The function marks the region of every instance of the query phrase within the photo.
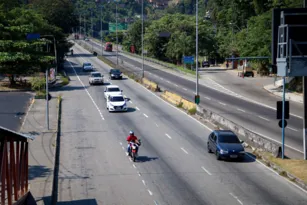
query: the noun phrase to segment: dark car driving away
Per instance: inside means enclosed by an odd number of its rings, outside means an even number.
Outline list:
[[[122,72],[118,69],[111,69],[109,73],[109,78],[112,79],[122,79]]]
[[[217,160],[224,159],[236,159],[243,160],[245,155],[245,151],[243,145],[242,146],[243,141],[240,141],[236,134],[229,130],[214,130],[209,136],[208,138],[207,147],[209,153],[215,153]]]

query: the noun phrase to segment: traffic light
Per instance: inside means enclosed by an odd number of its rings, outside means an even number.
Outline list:
[[[195,95],[195,103],[198,104],[200,103],[200,96],[199,95]]]
[[[282,101],[277,101],[277,119],[282,119]],[[285,101],[285,113],[284,115],[285,119],[289,119],[289,101]]]

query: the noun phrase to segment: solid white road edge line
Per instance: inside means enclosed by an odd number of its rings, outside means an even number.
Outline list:
[[[90,98],[94,105],[98,111],[103,121],[104,120],[105,120],[100,110],[90,94],[85,86],[78,75],[74,67],[71,63],[72,62],[67,61],[69,62],[69,64],[73,70],[76,76],[83,87]]]
[[[183,148],[180,149],[187,154],[189,153]]]
[[[300,186],[286,178],[282,176],[277,172],[271,168],[267,166],[259,160],[255,158],[248,153],[246,153],[246,156],[250,157],[251,159],[256,160],[256,161],[267,169],[269,170],[280,177],[280,178],[285,180],[299,189],[303,192],[307,194],[307,191],[304,189],[300,187]]]
[[[30,105],[25,116],[20,129],[20,131],[23,127],[27,118],[28,114],[32,108],[35,101],[34,97],[31,101]]]
[[[209,171],[202,166],[201,168],[209,175],[212,175]]]

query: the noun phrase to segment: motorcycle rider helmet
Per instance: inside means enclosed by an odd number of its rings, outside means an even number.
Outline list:
[[[134,135],[134,133],[131,129],[130,134],[130,135]]]

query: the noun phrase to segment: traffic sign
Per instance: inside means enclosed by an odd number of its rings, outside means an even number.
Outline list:
[[[183,59],[184,63],[187,64],[193,64],[194,62],[194,56],[184,56]]]
[[[195,103],[198,104],[200,103],[200,96],[199,95],[195,95]]]
[[[282,101],[277,101],[277,119],[282,119]],[[285,110],[284,117],[285,119],[289,119],[289,101],[285,101]]]
[[[40,34],[34,33],[28,33],[26,38],[28,39],[26,40],[36,40],[40,38]]]
[[[280,128],[282,128],[282,120],[280,120],[279,123],[278,123]],[[287,121],[285,119],[284,123],[285,121],[284,126],[286,129],[287,125]]]

